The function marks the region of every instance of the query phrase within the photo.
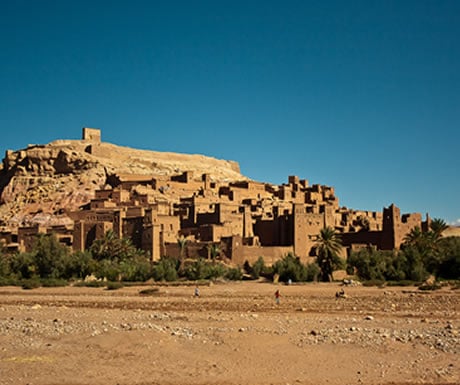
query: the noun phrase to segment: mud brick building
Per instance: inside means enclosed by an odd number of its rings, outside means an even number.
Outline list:
[[[310,186],[307,180],[290,175],[286,184],[277,185],[247,180],[225,182],[213,179],[210,174],[187,171],[171,175],[128,174],[118,173],[107,175],[105,187],[95,191],[93,198],[76,210],[67,213],[72,223],[66,226],[21,226],[17,229],[0,229],[0,242],[9,250],[29,251],[37,233],[54,233],[60,241],[76,250],[87,250],[96,239],[103,237],[109,229],[119,237],[129,238],[135,246],[149,253],[152,260],[158,260],[163,256],[177,257],[181,251],[177,240],[183,236],[187,241],[185,251],[187,257],[208,257],[210,245],[219,245],[220,256],[240,266],[246,261],[253,262],[262,256],[269,265],[289,253],[293,253],[305,262],[316,255],[315,244],[320,230],[327,226],[335,228],[341,235],[344,247],[343,252],[344,258],[352,250],[372,245],[378,249],[387,250],[398,249],[406,235],[417,226],[427,231],[430,220],[428,216],[424,222],[418,213],[401,215],[400,210],[394,205],[384,208],[382,212],[362,211],[341,207],[332,187],[315,184]],[[88,155],[108,150],[101,145],[101,130],[83,127],[81,143]]]

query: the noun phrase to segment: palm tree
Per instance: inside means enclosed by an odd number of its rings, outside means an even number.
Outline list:
[[[333,227],[326,227],[321,229],[316,243],[317,253],[317,262],[320,268],[322,281],[328,282],[332,280],[332,272],[341,265],[341,260],[339,256],[342,246],[340,236]]]
[[[420,227],[416,226],[417,227],[412,228],[409,233],[408,233],[404,236],[403,241],[404,245],[409,246],[413,246],[420,250],[423,250],[426,246],[427,237],[425,235],[422,231]]]
[[[117,260],[119,261],[128,259],[133,257],[137,255],[141,255],[143,253],[135,247],[128,238],[118,238],[113,230],[108,230],[105,234],[103,238],[98,239],[94,241],[90,248],[92,254],[94,259],[99,260],[107,259],[110,260]]]
[[[219,245],[215,243],[211,243],[207,245],[208,255],[208,259],[212,258],[213,262],[219,255],[221,250],[220,249]]]
[[[440,248],[440,241],[442,237],[442,232],[449,227],[442,219],[434,219],[430,224],[430,230],[423,233],[420,227],[414,227],[403,239],[403,250],[410,252],[411,248],[415,249],[420,257],[427,271],[436,275],[442,258],[442,254]]]
[[[430,226],[431,231],[435,234],[436,239],[437,239],[441,238],[443,231],[445,231],[449,226],[447,225],[445,221],[439,218],[436,218],[431,221]]]
[[[180,260],[182,260],[184,256],[185,251],[187,244],[187,238],[182,235],[176,239],[179,247],[179,256]]]

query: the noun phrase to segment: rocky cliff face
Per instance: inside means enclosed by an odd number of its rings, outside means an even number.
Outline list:
[[[248,179],[240,174],[239,166],[236,162],[221,160],[201,155],[194,155],[138,150],[106,143],[94,143],[83,140],[64,141],[60,140],[48,144],[31,146],[19,151],[8,151],[0,168],[0,225],[14,226],[41,223],[48,225],[71,223],[65,212],[76,210],[94,197],[94,191],[105,187],[112,176],[117,174],[146,175],[157,177],[176,175],[186,171],[192,171],[198,176],[204,173],[210,174],[214,181],[231,181]]]

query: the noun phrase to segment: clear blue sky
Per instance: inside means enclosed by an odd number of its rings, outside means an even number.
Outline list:
[[[29,143],[47,143],[56,139],[79,139],[82,126],[102,128],[104,141],[137,148],[199,154],[238,161],[243,174],[255,180],[278,184],[286,182],[289,174],[314,182],[334,186],[341,205],[357,209],[381,211],[384,206],[395,203],[403,213],[421,212],[453,223],[460,220],[459,192],[460,188],[460,1],[430,0],[364,1],[238,1],[183,1],[14,0],[1,2],[0,17],[0,150],[25,148]]]

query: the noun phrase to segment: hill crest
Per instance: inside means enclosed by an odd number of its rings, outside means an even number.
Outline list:
[[[184,154],[136,149],[100,141],[100,130],[84,128],[81,140],[56,140],[44,145],[29,145],[27,148],[15,151],[7,151],[0,170],[0,224],[11,226],[22,226],[37,223],[51,225],[71,223],[65,212],[76,210],[94,198],[96,190],[106,187],[110,179],[118,175],[148,175],[154,178],[168,177],[190,171],[197,176],[206,173],[213,181],[228,182],[249,179],[240,173],[239,164],[234,161],[222,160],[203,155],[193,154]]]

